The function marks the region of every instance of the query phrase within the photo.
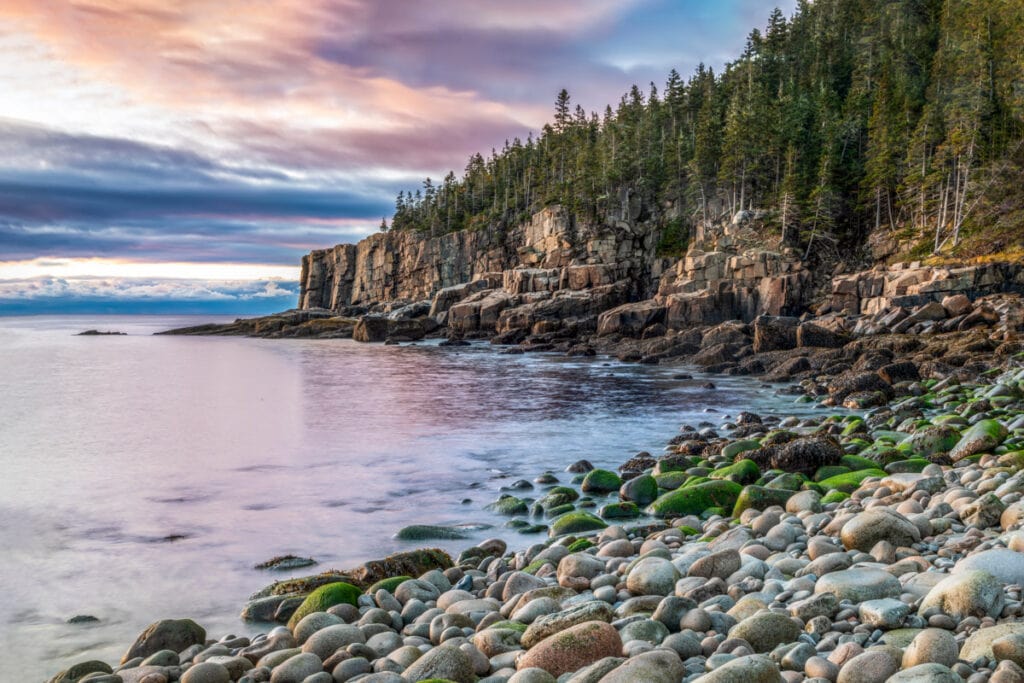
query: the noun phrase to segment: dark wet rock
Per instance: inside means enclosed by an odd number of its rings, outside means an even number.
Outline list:
[[[267,570],[282,571],[311,566],[318,563],[312,558],[295,556],[291,554],[274,557],[253,567],[258,570]]]
[[[827,436],[810,436],[795,439],[783,444],[769,446],[746,452],[737,457],[749,458],[763,470],[778,469],[787,472],[798,472],[811,476],[822,466],[838,465],[845,453],[837,440]]]

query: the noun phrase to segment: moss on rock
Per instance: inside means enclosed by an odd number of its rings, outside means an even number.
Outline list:
[[[289,620],[288,628],[293,629],[298,622],[306,616],[315,612],[323,612],[335,605],[342,604],[358,605],[358,599],[362,591],[356,586],[343,582],[337,582],[322,586],[308,595]]]
[[[784,506],[786,502],[795,492],[790,490],[768,488],[760,486],[749,485],[744,487],[740,493],[732,510],[732,515],[737,518],[745,509],[752,509],[763,510],[774,505]]]
[[[574,511],[553,520],[548,533],[553,537],[573,533],[581,533],[600,530],[608,527],[607,523],[591,513],[580,511]]]
[[[622,479],[615,473],[611,471],[602,469],[594,469],[587,473],[581,485],[582,491],[592,493],[607,493],[619,490],[622,484]]]
[[[667,493],[653,502],[647,509],[648,514],[659,517],[672,517],[693,514],[698,515],[710,508],[717,507],[723,507],[731,509],[735,504],[742,490],[742,486],[733,482],[725,480],[716,480],[702,483]]]
[[[709,478],[715,480],[722,479],[732,481],[739,484],[750,484],[754,482],[762,475],[756,463],[749,459],[741,459],[733,464],[713,471],[709,474]]]
[[[885,477],[886,473],[882,470],[875,468],[871,468],[840,474],[818,482],[824,489],[837,489],[846,493],[851,493],[859,487],[864,480],[870,477]]]

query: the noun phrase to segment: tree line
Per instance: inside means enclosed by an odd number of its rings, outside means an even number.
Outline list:
[[[634,87],[600,115],[573,105],[567,89],[557,94],[553,118],[536,137],[506,141],[502,149],[471,156],[460,178],[451,172],[437,184],[429,178],[415,192],[399,192],[390,230],[421,230],[434,235],[465,229],[502,229],[519,222],[544,205],[561,204],[582,221],[599,221],[621,212],[624,188],[639,194],[650,208],[674,205],[686,228],[747,208],[769,209],[769,225],[793,245],[819,233],[845,241],[862,239],[870,230],[911,231],[926,238],[935,251],[957,243],[986,193],[1024,177],[1024,2],[1007,0],[801,0],[791,18],[775,8],[764,30],[752,30],[742,54],[718,73],[701,64],[686,80],[673,69],[663,86]]]

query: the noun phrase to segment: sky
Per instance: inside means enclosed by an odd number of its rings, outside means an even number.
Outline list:
[[[377,229],[382,217],[390,216],[397,192],[463,168],[470,154],[502,147],[505,140],[535,132],[550,118],[556,93],[563,87],[589,112],[614,103],[633,85],[662,84],[673,67],[686,77],[700,61],[717,68],[740,53],[750,29],[763,26],[774,4],[753,0],[209,0],[0,0],[0,313],[134,311],[260,313],[292,307],[297,301],[298,260],[309,250],[357,240]],[[796,0],[775,3],[790,15]]]

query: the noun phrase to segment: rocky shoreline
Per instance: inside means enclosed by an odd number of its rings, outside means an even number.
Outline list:
[[[229,636],[214,641],[191,620],[157,622],[138,637],[116,669],[102,662],[85,662],[58,675],[52,681],[242,683],[410,682],[427,680],[540,682],[701,681],[999,681],[1024,680],[1024,533],[1024,354],[1015,317],[1019,300],[1001,294],[958,315],[992,311],[964,330],[943,331],[957,301],[948,301],[941,318],[918,315],[928,304],[886,323],[861,317],[860,332],[829,329],[826,314],[815,321],[774,316],[713,326],[692,337],[696,353],[678,355],[707,369],[789,383],[795,400],[851,409],[813,419],[742,413],[721,424],[684,425],[659,457],[640,452],[614,472],[575,462],[565,473],[540,472],[534,481],[515,482],[492,506],[525,532],[547,536],[517,550],[496,539],[469,548],[457,558],[426,548],[356,568],[276,583],[252,597],[244,615],[282,624],[253,639]],[[449,538],[450,528],[417,526],[404,530],[411,538]],[[654,340],[630,339],[615,349],[643,354]]]

